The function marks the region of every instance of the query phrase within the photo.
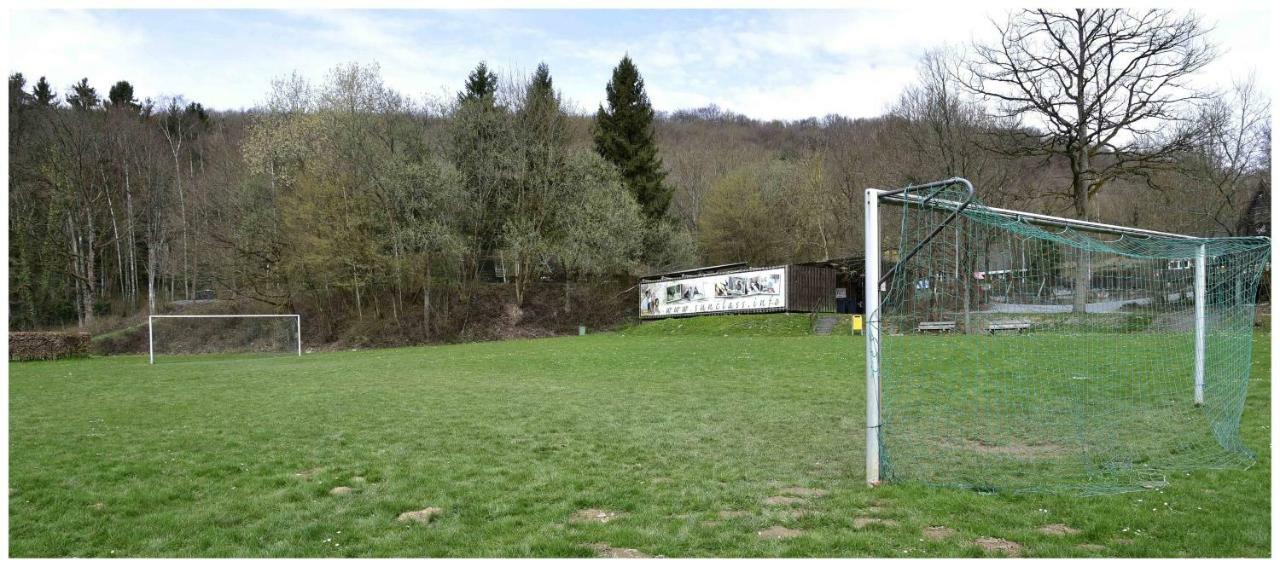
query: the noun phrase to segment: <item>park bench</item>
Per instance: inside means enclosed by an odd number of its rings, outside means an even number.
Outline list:
[[[930,331],[943,332],[948,332],[956,330],[956,323],[953,321],[923,321],[915,328],[919,332],[926,332]]]
[[[1002,320],[998,321],[992,321],[987,324],[987,332],[994,334],[1001,331],[1011,331],[1019,333],[1029,330],[1031,327],[1031,322],[1023,320]]]

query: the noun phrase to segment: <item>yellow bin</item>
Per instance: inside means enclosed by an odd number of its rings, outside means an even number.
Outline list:
[[[851,318],[852,333],[857,334],[862,334],[863,326],[863,315],[853,315]]]

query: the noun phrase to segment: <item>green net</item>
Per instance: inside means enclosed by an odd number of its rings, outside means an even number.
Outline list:
[[[1037,224],[975,201],[946,223],[968,195],[961,185],[906,190],[897,206],[880,206],[886,273],[880,304],[881,470],[885,479],[1013,492],[1107,493],[1163,486],[1173,473],[1205,468],[1239,468],[1251,465],[1254,457],[1240,440],[1239,427],[1249,377],[1257,289],[1270,255],[1268,238],[1198,238],[1110,233]],[[1204,271],[1203,301],[1197,307],[1197,271]],[[917,254],[897,264],[918,246]]]

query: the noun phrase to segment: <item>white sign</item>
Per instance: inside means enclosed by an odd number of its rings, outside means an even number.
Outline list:
[[[639,311],[641,318],[648,318],[703,313],[737,312],[772,309],[781,310],[786,308],[786,267],[775,268],[668,280],[641,284]]]

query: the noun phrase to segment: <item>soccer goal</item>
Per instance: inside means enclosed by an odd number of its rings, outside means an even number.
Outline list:
[[[172,355],[249,353],[302,355],[300,314],[202,314],[198,315],[150,315],[148,322],[149,363],[154,364],[158,353]]]
[[[867,190],[865,215],[866,297],[867,481],[899,481],[1017,492],[1105,493],[1162,486],[1171,473],[1207,468],[1239,468],[1254,462],[1238,433],[1251,366],[1257,288],[1269,258],[1269,238],[1202,238],[1003,209],[982,204],[968,180],[958,178],[895,190]]]

